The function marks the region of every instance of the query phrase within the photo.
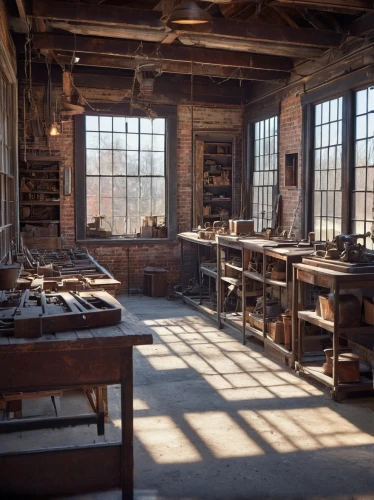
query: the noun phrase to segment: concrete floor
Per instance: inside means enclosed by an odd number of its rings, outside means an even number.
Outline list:
[[[213,322],[181,303],[144,297],[120,298],[123,304],[154,331],[154,345],[136,348],[134,364],[135,378],[134,424],[135,430],[135,500],[220,500],[374,500],[374,402],[373,398],[350,398],[338,403],[331,401],[327,388],[296,376],[287,368],[266,357],[261,346],[251,342],[244,346],[240,343],[240,334],[229,330],[218,331]],[[119,440],[119,386],[112,386],[109,393],[111,423],[106,424],[106,436],[98,438],[94,426],[52,431],[25,432],[0,437],[0,447],[3,451],[87,442]],[[61,399],[61,415],[86,403],[79,394],[68,394]],[[52,413],[50,400],[27,402],[26,414]],[[75,500],[114,500],[122,498],[118,491],[68,497]]]

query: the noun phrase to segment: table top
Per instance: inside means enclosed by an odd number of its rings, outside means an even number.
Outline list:
[[[186,232],[182,233],[179,233],[177,238],[181,239],[198,244],[206,246],[216,246],[217,242],[214,240],[207,240],[198,238],[198,234],[195,232]]]
[[[19,352],[32,352],[61,351],[83,349],[97,349],[117,347],[128,347],[153,343],[152,330],[122,306],[122,319],[118,325],[85,329],[74,329],[53,334],[47,333],[37,338],[26,338],[0,337],[0,354]]]

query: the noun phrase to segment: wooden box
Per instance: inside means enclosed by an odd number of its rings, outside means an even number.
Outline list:
[[[338,360],[338,367],[337,371],[338,375],[338,383],[352,383],[360,381],[359,362],[359,356],[355,354],[351,353],[340,353]],[[333,356],[331,359],[333,365]]]
[[[233,268],[226,264],[225,267],[224,273],[225,277],[229,277],[237,279],[240,279],[242,275],[242,273],[236,269]]]
[[[271,322],[267,324],[267,330],[268,334],[272,340],[276,343],[284,343],[284,326],[283,322]]]
[[[165,297],[167,294],[167,270],[161,268],[149,267],[144,268],[144,276],[143,291],[144,295],[152,297]]]
[[[254,221],[252,220],[232,220],[230,226],[232,230],[232,233],[237,234],[243,234],[254,233]]]

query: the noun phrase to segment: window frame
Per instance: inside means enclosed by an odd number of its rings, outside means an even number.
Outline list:
[[[87,238],[86,233],[87,210],[86,199],[86,164],[85,157],[86,153],[85,132],[85,115],[102,116],[130,116],[140,118],[146,117],[145,113],[135,110],[131,113],[130,105],[126,104],[109,111],[100,112],[100,106],[96,106],[95,111],[87,111],[84,115],[80,115],[75,118],[75,203],[76,239],[77,243],[92,244],[100,244],[100,246],[116,246],[137,245],[146,243],[163,244],[175,241],[177,237],[177,116],[177,110],[175,106],[152,106],[158,118],[165,118],[165,161],[166,207],[165,214],[167,225],[167,238],[121,238],[117,237],[105,238]]]
[[[279,183],[279,154],[280,128],[280,102],[273,105],[262,109],[256,110],[248,109],[245,121],[246,138],[245,151],[246,165],[247,163],[245,183],[245,198],[247,201],[245,211],[245,216],[248,218],[253,218],[253,182],[255,150],[254,148],[255,138],[255,123],[271,118],[274,118],[277,122],[277,162],[276,166],[277,178],[276,190],[274,191],[273,196],[279,193],[280,186]]]
[[[328,100],[339,97],[343,97],[342,136],[342,234],[350,234],[352,226],[351,218],[353,207],[352,195],[354,185],[355,163],[355,126],[356,114],[355,101],[357,92],[373,85],[372,73],[367,67],[353,72],[318,88],[306,92],[302,98],[303,114],[303,153],[305,206],[311,206],[311,210],[305,211],[304,227],[306,236],[313,228],[313,222],[314,206],[313,201],[314,187],[313,164],[314,140],[314,106]]]
[[[18,102],[17,81],[14,67],[2,40],[0,38],[0,70],[1,78],[10,92],[8,104],[9,108],[7,113],[9,121],[7,129],[9,154],[8,158],[9,164],[4,165],[0,173],[1,178],[0,187],[0,205],[5,207],[5,214],[2,209],[0,221],[0,261],[4,258],[11,248],[12,239],[19,234],[19,194],[16,188],[16,179],[18,179],[18,136],[17,132],[18,126]]]

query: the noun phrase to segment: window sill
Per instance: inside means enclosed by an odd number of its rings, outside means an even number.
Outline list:
[[[76,240],[76,243],[84,245],[88,247],[91,246],[126,246],[159,245],[164,245],[177,244],[178,240],[175,238],[147,238],[149,239],[141,238],[117,239],[99,238],[97,239],[93,238],[88,239],[84,239]]]

